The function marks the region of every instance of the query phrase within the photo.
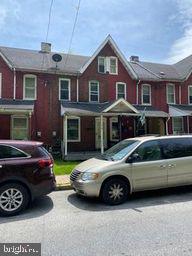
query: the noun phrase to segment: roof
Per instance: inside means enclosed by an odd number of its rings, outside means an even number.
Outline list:
[[[83,73],[104,46],[109,43],[129,74],[134,80],[151,81],[182,81],[186,79],[190,74],[192,70],[192,55],[172,65],[166,64],[155,63],[138,61],[128,61],[124,56],[110,35],[108,35],[101,45],[97,49],[92,56],[84,56],[72,54],[59,53],[62,57],[62,61],[57,64],[57,70],[56,67],[56,63],[52,59],[52,57],[55,52],[45,53],[39,51],[6,47],[0,47],[0,55],[6,62],[10,67],[15,68],[19,70],[34,71],[39,72],[54,73],[57,71],[58,74],[67,74],[76,75],[80,73]]]
[[[175,105],[169,105],[169,110],[170,116],[175,117],[179,117],[188,116],[192,115],[192,105],[187,105],[183,104],[185,105],[173,104]]]
[[[33,111],[34,107],[34,101],[28,100],[16,99],[18,100],[8,99],[0,99],[0,112],[15,112],[13,113],[17,112],[30,113]]]
[[[168,114],[162,111],[156,109],[150,106],[135,105],[131,105],[130,103],[123,105],[125,106],[121,105],[120,104],[124,104],[124,100],[120,99],[112,102],[99,103],[79,102],[71,102],[61,101],[61,115],[67,114],[68,115],[77,115],[75,116],[82,115],[95,115],[97,116],[101,114],[105,115],[110,114],[115,114],[132,115],[139,116],[144,112],[146,117],[168,117]],[[117,104],[119,104],[119,106],[118,108]]]
[[[38,51],[33,50],[23,49],[4,47],[0,47],[0,51],[13,67],[17,69],[31,70],[54,73],[55,72],[56,64],[52,59],[52,57],[55,53],[56,52],[45,53]],[[62,61],[58,63],[57,64],[57,72],[66,73],[72,73],[76,74],[84,64],[88,61],[90,57],[70,54],[68,55],[63,53],[59,53],[62,57]]]

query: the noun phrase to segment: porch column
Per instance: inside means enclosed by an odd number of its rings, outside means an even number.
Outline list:
[[[31,134],[32,136],[32,120],[31,116],[32,118],[32,114],[30,111],[28,121],[28,136],[30,141],[32,139]]]
[[[189,116],[187,116],[187,129],[188,135],[190,133],[189,124]]]
[[[66,157],[68,152],[67,145],[68,147],[68,142],[67,139],[68,141],[67,134],[67,115],[64,115],[64,154]]]
[[[101,115],[100,118],[100,134],[101,142],[100,140],[101,148],[101,154],[105,153],[104,152],[104,144],[103,129],[103,115]]]

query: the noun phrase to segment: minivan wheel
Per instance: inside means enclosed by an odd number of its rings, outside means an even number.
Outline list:
[[[120,204],[126,201],[129,193],[129,187],[127,183],[127,182],[120,178],[114,178],[105,182],[102,189],[101,194],[102,200],[107,204],[111,205],[115,205]]]
[[[11,216],[15,215],[20,212],[26,208],[29,202],[29,196],[28,192],[25,187],[19,184],[15,183],[9,183],[0,187],[0,215],[3,216]]]

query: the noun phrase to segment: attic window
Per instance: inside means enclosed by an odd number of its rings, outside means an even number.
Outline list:
[[[118,73],[118,61],[117,57],[113,56],[107,57],[99,56],[98,59],[98,72],[103,74],[107,73],[115,75]]]

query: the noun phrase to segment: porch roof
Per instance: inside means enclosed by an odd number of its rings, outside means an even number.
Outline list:
[[[192,115],[192,105],[182,104],[184,105],[169,105],[169,112],[171,117],[175,117],[190,116]]]
[[[140,116],[144,111],[146,117],[168,117],[168,115],[166,112],[160,111],[150,106],[137,105],[133,105],[123,99],[121,99],[111,102],[100,103],[80,102],[71,102],[61,101],[61,115],[63,116],[64,114],[69,115],[75,115],[79,116],[83,115],[87,116],[89,115],[93,116],[97,116],[101,114],[106,115],[121,115]]]
[[[6,114],[11,113],[9,114],[16,113],[23,113],[25,114],[33,112],[34,106],[34,101],[30,100],[25,100],[19,99],[13,100],[15,99],[0,99],[0,113],[2,114]]]

